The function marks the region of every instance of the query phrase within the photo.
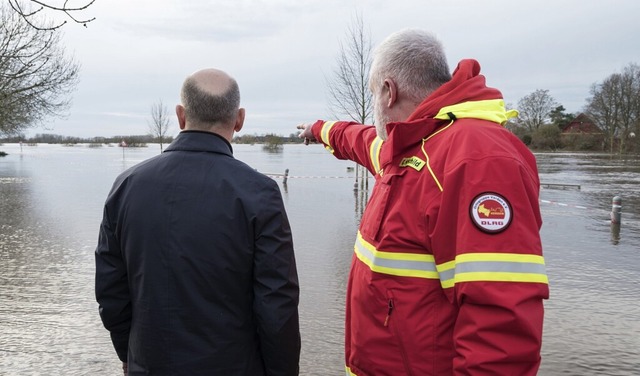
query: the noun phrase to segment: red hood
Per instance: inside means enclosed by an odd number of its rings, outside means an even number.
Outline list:
[[[451,80],[439,88],[426,98],[406,120],[408,122],[419,119],[434,117],[442,107],[464,102],[491,99],[503,99],[502,95],[500,91],[496,89],[487,87],[485,77],[480,74],[480,65],[476,60],[470,59],[465,59],[460,62],[454,72]]]
[[[460,61],[452,76],[451,80],[443,85],[426,98],[405,121],[386,124],[389,137],[387,141],[388,146],[382,151],[381,160],[383,165],[394,157],[402,153],[405,148],[410,147],[432,133],[439,127],[449,122],[433,118],[439,111],[443,107],[469,101],[473,101],[503,98],[500,91],[486,86],[485,77],[480,74],[480,65],[476,60],[470,59]]]

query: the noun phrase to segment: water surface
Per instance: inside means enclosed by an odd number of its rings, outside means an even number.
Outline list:
[[[100,323],[93,292],[94,252],[103,203],[116,175],[131,166],[158,153],[159,147],[138,148],[100,147],[48,145],[24,146],[5,144],[0,149],[11,155],[0,159],[0,375],[117,375],[120,366],[106,331]],[[551,299],[545,303],[546,310],[541,375],[640,375],[640,239],[640,161],[637,157],[624,159],[595,154],[537,154],[542,183],[580,185],[580,189],[542,189],[541,206],[544,221],[542,236],[551,288]],[[302,375],[343,375],[343,327],[345,290],[354,239],[365,197],[353,191],[354,173],[348,169],[354,163],[336,160],[320,146],[286,145],[281,153],[267,153],[258,145],[234,145],[235,156],[264,173],[283,173],[288,168],[290,177],[286,185],[277,177],[292,225],[301,286]],[[623,222],[619,232],[612,231],[609,218],[612,197],[617,195],[623,199]]]

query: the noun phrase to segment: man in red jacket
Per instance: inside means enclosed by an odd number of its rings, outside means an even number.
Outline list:
[[[370,74],[370,87],[374,97],[375,127],[346,122],[317,122],[300,126],[302,138],[320,141],[336,158],[352,160],[364,166],[374,175],[376,182],[357,235],[347,293],[345,353],[347,375],[369,376],[478,375],[535,375],[539,367],[543,319],[543,299],[548,298],[548,284],[540,240],[539,181],[535,158],[523,143],[502,126],[517,112],[505,110],[502,93],[486,86],[478,63],[473,60],[462,60],[451,77],[441,43],[430,34],[419,30],[404,30],[391,35],[376,50]]]

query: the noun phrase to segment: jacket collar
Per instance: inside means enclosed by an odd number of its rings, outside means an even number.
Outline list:
[[[189,130],[191,131],[182,131],[165,150],[165,152],[178,151],[185,151],[208,152],[228,155],[233,157],[233,152],[231,144],[221,136],[211,132]]]

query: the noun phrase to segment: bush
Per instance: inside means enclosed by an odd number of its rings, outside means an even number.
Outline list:
[[[562,135],[562,141],[566,148],[577,151],[597,151],[602,150],[603,140],[603,134],[581,133],[569,133]]]
[[[550,150],[554,151],[562,147],[561,131],[557,125],[553,124],[546,124],[548,125],[543,125],[533,132],[531,136],[531,145],[534,149],[545,150]]]
[[[263,149],[268,151],[277,152],[281,150],[283,145],[283,141],[281,137],[273,134],[266,134],[264,142]]]
[[[526,128],[522,126],[517,125],[517,124],[512,122],[508,122],[505,126],[505,128],[512,132],[515,136],[519,138],[526,146],[530,145],[532,140],[531,137],[530,131]]]

